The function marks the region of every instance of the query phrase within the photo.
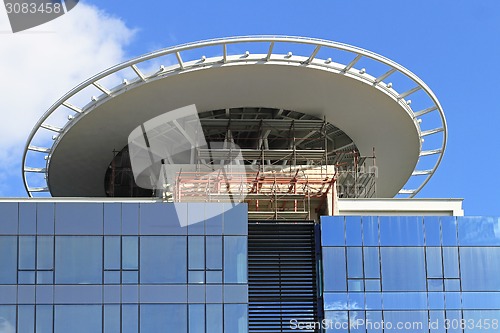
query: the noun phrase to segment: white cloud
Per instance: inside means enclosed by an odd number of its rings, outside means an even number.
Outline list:
[[[23,148],[30,131],[36,122],[47,109],[66,92],[85,79],[125,59],[124,47],[132,40],[135,31],[127,27],[124,22],[107,14],[93,6],[81,2],[72,11],[53,21],[25,32],[14,34],[8,32],[10,28],[7,16],[4,10],[0,8],[0,114],[2,121],[0,121],[0,196],[15,196],[24,195],[21,180],[21,161]]]

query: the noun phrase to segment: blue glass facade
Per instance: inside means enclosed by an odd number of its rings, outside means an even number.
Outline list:
[[[500,332],[500,219],[485,217],[400,217],[372,216],[350,217],[321,217],[322,239],[322,265],[323,269],[325,324],[327,332],[466,332]]]
[[[0,332],[41,333],[86,332],[246,332],[248,323],[247,245],[247,214],[246,205],[231,207],[220,204],[187,203],[183,204],[155,203],[26,202],[18,203],[7,202],[0,205]]]

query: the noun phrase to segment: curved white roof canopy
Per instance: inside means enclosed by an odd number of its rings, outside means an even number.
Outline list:
[[[140,124],[162,113],[194,103],[199,112],[236,107],[265,107],[291,110],[322,117],[345,132],[354,142],[362,155],[371,156],[374,148],[377,156],[378,177],[376,183],[378,197],[392,197],[399,193],[413,196],[424,186],[440,163],[446,143],[446,124],[442,108],[432,92],[420,79],[403,67],[385,58],[367,51],[338,43],[294,37],[274,37],[258,36],[214,40],[184,45],[155,52],[114,67],[84,82],[59,100],[41,119],[31,134],[25,150],[23,169],[26,188],[29,194],[50,190],[51,196],[105,196],[104,177],[114,152],[123,148],[131,131]],[[140,64],[169,54],[176,64],[147,75],[138,68]],[[227,51],[228,45],[241,43],[246,48],[261,41],[268,44],[267,53],[230,55]],[[388,70],[378,77],[371,76],[363,69],[355,69],[355,64],[365,56],[386,66]],[[352,53],[352,62],[342,64],[317,57],[319,49],[334,49]],[[132,68],[134,76],[111,90],[98,82],[123,69]],[[67,101],[90,86],[96,88],[102,93],[84,107],[74,106]],[[402,74],[416,85],[409,90],[398,92],[383,81],[395,73]],[[272,53],[277,43],[285,43],[288,47],[310,45],[314,46],[314,51],[309,54],[298,55]],[[408,104],[407,97],[422,89],[429,98],[429,107],[414,113]],[[421,131],[417,117],[437,111],[441,120],[441,126],[431,131]],[[220,46],[221,55],[209,58],[183,59],[183,52],[201,50],[211,46]],[[48,117],[62,109],[75,112],[61,129],[46,123]],[[39,131],[56,132],[52,148],[42,148],[34,145],[34,138]],[[422,136],[441,134],[440,148],[422,152]],[[437,162],[431,170],[415,170],[419,158],[438,154]],[[48,187],[35,188],[29,185],[31,173],[46,174]],[[45,168],[30,167],[27,163],[29,154],[46,156],[47,164]],[[407,190],[402,188],[412,175],[423,180],[417,188]]]

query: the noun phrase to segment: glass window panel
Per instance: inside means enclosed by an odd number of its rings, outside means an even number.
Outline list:
[[[347,309],[348,307],[348,294],[346,293],[332,293],[326,292],[328,293],[324,293],[324,304],[325,310],[329,311],[336,310],[340,310]]]
[[[500,265],[494,264],[491,264],[500,262],[500,247],[460,247],[460,265],[462,281],[462,287],[464,291],[500,291]]]
[[[215,333],[223,333],[223,311],[222,304],[206,304],[206,332]]]
[[[140,308],[140,326],[141,332],[169,332],[173,331],[181,333],[187,333],[187,304],[143,304]]]
[[[442,279],[429,279],[427,280],[428,286],[428,290],[431,291],[442,291],[444,290],[443,281]]]
[[[362,279],[358,279],[354,280],[350,279],[352,280],[348,280],[348,291],[355,291],[359,292],[364,290],[363,287],[364,284]]]
[[[360,292],[352,292],[348,293],[348,302],[349,300],[348,308],[349,310],[353,310],[364,309],[365,307],[364,297],[364,293]]]
[[[140,229],[141,235],[187,235],[187,220],[183,220],[187,217],[187,204],[183,203],[178,203],[174,204],[170,203],[164,203],[160,204],[140,204]]]
[[[380,281],[379,279],[371,280],[367,280],[369,279],[365,280],[365,290],[368,291],[381,291]]]
[[[500,217],[458,217],[458,222],[459,242],[461,246],[496,246],[500,245]]]
[[[380,311],[367,311],[366,314],[366,331],[370,333],[382,333],[383,329],[381,324],[383,320],[382,317],[382,312]]]
[[[441,244],[441,234],[440,217],[426,216],[422,219],[424,219],[425,229],[425,237],[426,245],[429,246],[440,246]]]
[[[375,247],[363,247],[364,257],[364,270],[365,278],[380,278],[380,267],[379,252],[379,248]]]
[[[141,283],[187,283],[187,243],[186,236],[145,236],[141,237],[140,248],[140,260],[141,264],[140,271],[140,279]]]
[[[206,271],[206,283],[213,284],[218,284],[222,283],[222,271]]]
[[[445,279],[445,290],[448,291],[460,291],[460,280],[458,279]]]
[[[205,236],[188,236],[188,260],[189,264],[188,265],[189,269],[205,269]]]
[[[340,216],[321,216],[321,230],[322,246],[345,246],[344,227],[344,217]]]
[[[363,311],[349,311],[349,322],[351,325],[349,332],[352,333],[366,333],[365,324],[364,326],[365,320],[365,312]]]
[[[56,236],[55,271],[56,284],[102,284],[102,279],[103,262],[102,255],[102,237],[94,236]]]
[[[189,316],[188,320],[189,324],[189,333],[194,333],[205,332],[205,304],[189,304]],[[236,332],[240,332],[238,331],[233,331]],[[240,331],[243,332],[245,331]]]
[[[247,208],[245,204],[241,204],[237,203],[234,205],[230,203],[224,203],[224,213],[223,217],[224,221],[224,235],[248,235],[248,219]],[[207,205],[205,209],[206,209],[207,218],[216,213],[211,211],[210,205]]]
[[[20,202],[19,205],[19,234],[27,234],[36,235],[36,204],[29,202]]]
[[[121,259],[121,251],[120,236],[105,236],[104,239],[104,269],[120,269]]]
[[[422,218],[414,216],[403,217],[381,216],[380,218],[380,241],[382,246],[424,246],[424,238]]]
[[[462,293],[463,309],[500,309],[500,292],[464,292]]]
[[[400,292],[402,293],[394,292],[384,292],[382,296],[383,298],[383,305],[385,310],[427,310],[427,292]]]
[[[323,247],[323,261],[324,281],[324,285],[325,291],[346,291],[346,264],[345,251],[343,247]]]
[[[379,244],[379,234],[378,217],[374,216],[370,217],[362,217],[363,242],[365,246],[378,246]]]
[[[441,308],[441,310],[445,308],[444,299],[444,293],[442,292],[429,292],[428,295],[429,305],[429,309],[440,310]]]
[[[365,294],[366,300],[366,309],[376,309],[374,310],[382,309],[382,294],[380,293],[371,292]]]
[[[461,297],[460,292],[445,292],[445,299],[446,309],[450,309],[454,310],[455,309],[457,310],[462,308],[461,305]]]
[[[446,331],[449,333],[462,333],[462,329],[461,329],[460,325],[462,318],[461,311],[449,311],[449,310],[445,312],[446,316],[446,319],[450,320],[449,321],[450,325],[449,329]]]
[[[54,203],[37,203],[37,234],[46,235],[54,235]]]
[[[53,271],[37,271],[37,284],[53,284],[54,280],[53,275]]]
[[[36,333],[54,333],[53,328],[53,305],[36,305]]]
[[[222,253],[222,236],[206,236],[206,269],[209,270],[211,269],[222,270],[222,262],[223,258]]]
[[[120,306],[118,305],[105,305],[104,308],[104,333],[115,333],[120,332]]]
[[[439,247],[427,247],[426,250],[427,273],[427,278],[442,278],[443,276],[442,262],[441,255],[441,248]]]
[[[133,304],[129,304],[131,305],[122,305],[122,333],[137,333],[139,330],[138,306]]]
[[[17,282],[20,284],[35,284],[35,271],[19,271],[18,276],[19,281]]]
[[[328,323],[326,332],[329,333],[348,333],[348,311],[325,311],[325,318]],[[297,330],[300,330],[299,327],[296,327]]]
[[[99,305],[55,305],[55,333],[63,333],[70,332],[75,333],[102,332],[102,307]]]
[[[17,237],[15,236],[0,236],[0,284],[16,284],[17,276]]]
[[[433,333],[446,333],[446,331],[444,323],[445,318],[444,311],[430,311],[429,314],[429,324],[430,332]]]
[[[247,236],[224,236],[224,283],[247,283]]]
[[[34,236],[19,236],[19,269],[35,269],[35,245],[36,245]]]
[[[16,331],[16,306],[6,305],[0,305],[0,332],[15,333]]]
[[[205,271],[188,271],[188,283],[193,284],[201,284],[205,282]]]
[[[349,246],[361,246],[362,244],[361,220],[361,217],[346,216],[345,220],[346,234],[346,245]]]
[[[122,239],[122,269],[138,269],[138,237],[132,236],[123,236]]]
[[[138,282],[138,271],[122,271],[122,283],[125,284],[137,284]]]
[[[444,277],[447,278],[458,278],[459,276],[458,252],[458,247],[443,247],[443,253],[444,273]]]
[[[427,331],[428,323],[428,315],[427,311],[384,311],[384,323],[392,323],[390,329],[388,324],[386,328],[383,333],[421,333]],[[397,328],[398,324],[402,325],[403,329]]]
[[[106,271],[105,270],[104,275],[105,284],[120,284],[120,271]]]
[[[188,227],[188,235],[205,235],[205,209],[209,209],[210,205],[206,205],[205,203],[188,203],[188,211],[187,215]],[[197,209],[193,209],[194,206]]]
[[[37,269],[53,269],[54,267],[53,261],[54,261],[54,236],[37,236]]]
[[[480,310],[472,311],[468,310],[463,312],[463,318],[467,324],[466,328],[464,332],[469,333],[498,331],[500,324],[500,310]]]
[[[348,275],[349,278],[363,278],[363,274],[362,249],[361,247],[348,247],[347,250]]]
[[[205,231],[206,235],[222,235],[223,228],[224,208],[224,204],[220,203],[215,203],[205,206],[206,209],[205,214],[206,214],[205,227]]]
[[[109,235],[121,235],[121,203],[104,203],[104,234]]]
[[[122,219],[121,223],[122,231],[121,233],[124,235],[137,235],[139,232],[139,203],[122,203],[122,213],[121,215]],[[161,219],[161,215],[156,216],[156,221],[154,218],[152,221],[153,223]],[[156,205],[146,204],[146,206],[156,207],[161,205]],[[141,218],[142,216],[142,211],[145,206],[141,205]],[[166,215],[162,218],[168,217],[170,215]]]
[[[19,305],[18,310],[18,333],[34,333],[35,323],[35,309],[33,305]],[[4,331],[0,330],[0,332],[10,333],[8,330]],[[3,325],[0,322],[0,327]],[[10,331],[13,333],[14,331]]]
[[[228,333],[239,332],[248,332],[248,314],[247,316],[248,310],[246,304],[224,304],[224,332]]]
[[[55,229],[57,234],[72,235],[103,235],[103,203],[85,203],[81,202],[77,203],[62,202],[56,203],[55,214]]]
[[[457,238],[457,228],[456,217],[450,216],[444,216],[446,217],[441,217],[442,231],[442,245],[445,246],[456,246],[458,245]]]
[[[424,249],[420,247],[388,247],[384,248],[381,248],[382,270],[382,291],[426,291],[425,261],[424,258]]]
[[[5,234],[18,235],[18,203],[10,202],[0,202],[0,234]]]

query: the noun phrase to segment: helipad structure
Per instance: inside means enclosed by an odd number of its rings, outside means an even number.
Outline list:
[[[30,196],[49,191],[52,196],[112,196],[110,180],[105,177],[113,165],[113,157],[127,147],[127,138],[133,129],[148,120],[168,111],[192,104],[196,104],[206,136],[214,140],[227,140],[227,130],[231,131],[232,140],[248,152],[247,164],[258,164],[259,157],[281,149],[282,154],[263,163],[269,165],[290,165],[285,160],[295,152],[304,157],[298,164],[316,164],[358,167],[368,158],[377,169],[377,176],[370,197],[389,198],[399,195],[414,197],[433,175],[441,160],[446,146],[447,130],[443,110],[434,94],[420,78],[402,66],[378,54],[348,45],[317,39],[277,36],[251,36],[210,40],[168,48],[139,57],[108,69],[77,86],[53,105],[37,123],[28,140],[23,161],[23,170],[26,189]],[[307,151],[317,151],[316,157],[307,155]],[[50,135],[54,141],[47,145]]]
[[[499,217],[463,217],[462,200],[414,198],[436,171],[446,147],[447,129],[443,109],[431,90],[412,72],[383,56],[344,44],[308,38],[277,36],[251,36],[210,40],[172,47],[133,59],[94,76],[66,94],[43,115],[28,138],[23,161],[23,175],[29,198],[0,200],[0,332],[111,333],[166,332],[187,333],[332,332],[465,333],[500,331],[500,271],[495,263],[500,261]]]

